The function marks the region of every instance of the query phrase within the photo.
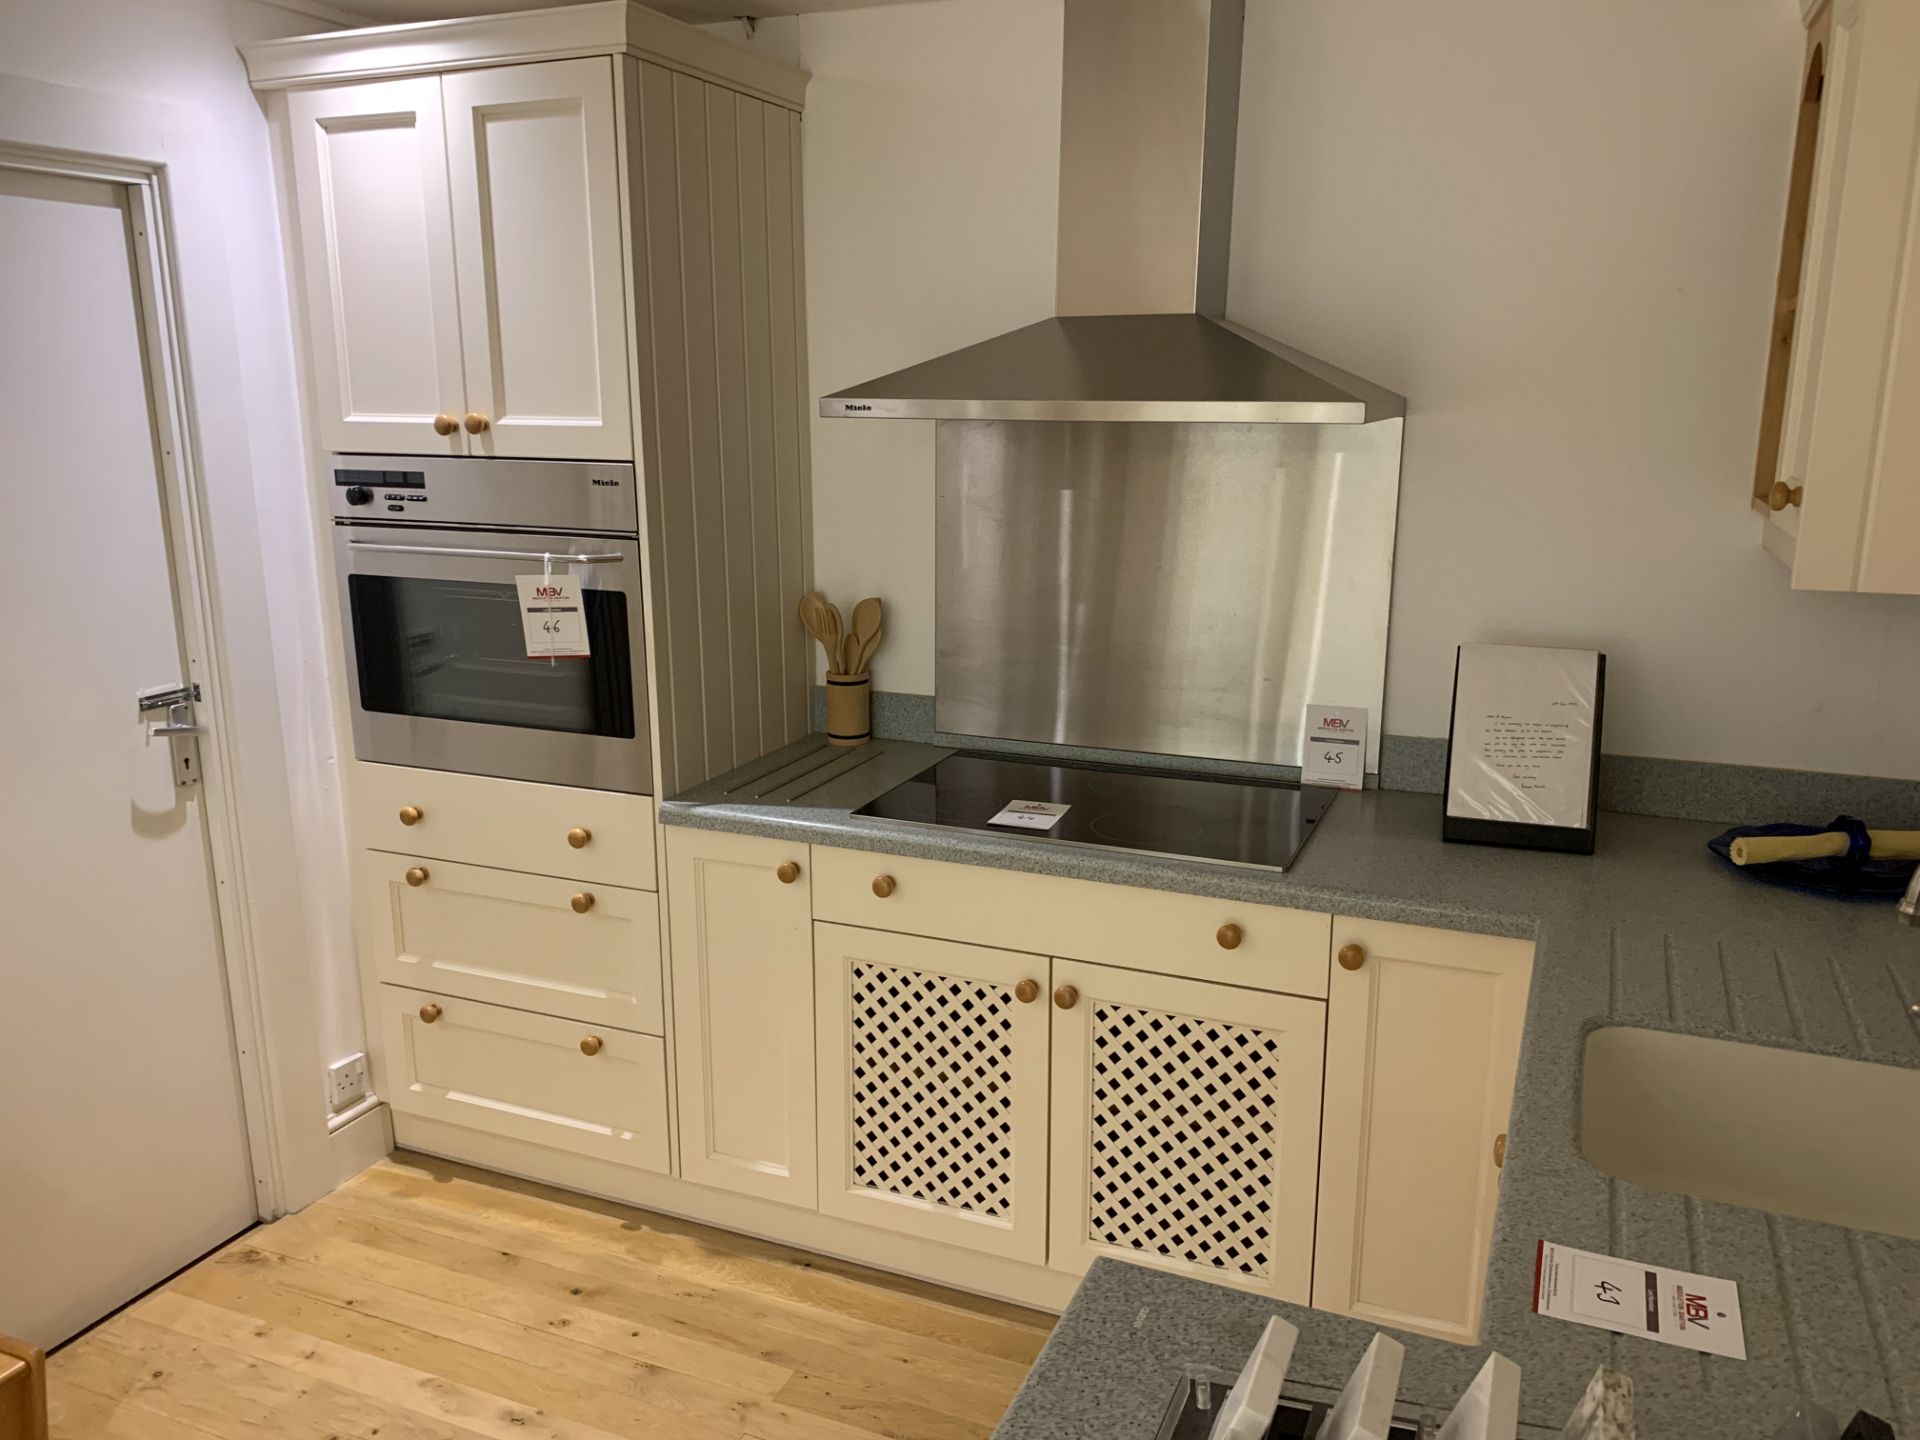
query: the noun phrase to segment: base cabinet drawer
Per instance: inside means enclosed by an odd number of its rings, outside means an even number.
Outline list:
[[[604,1027],[596,1031],[578,1023],[472,1001],[443,993],[383,985],[379,987],[387,1075],[380,1082],[381,1093],[396,1110],[626,1165],[665,1173],[669,1165],[664,1042],[660,1038]]]
[[[504,869],[649,890],[658,889],[652,797],[361,762],[353,766],[353,840],[357,846]]]
[[[1078,1274],[1103,1255],[1224,1283],[1293,1303],[1308,1304],[1311,1289],[1326,1009],[1323,1002],[1057,959],[1053,966],[1050,1265]]]
[[[1053,956],[1062,956],[1252,988],[1320,998],[1327,994],[1330,915],[939,861],[819,846],[814,853],[814,913],[817,920],[890,930]]]
[[[363,851],[355,884],[363,949],[380,980],[627,1030],[664,1034],[658,899],[655,893],[465,865],[424,857]]]
[[[1333,936],[1341,953],[1328,1006],[1327,1058],[1313,1305],[1383,1325],[1472,1344],[1477,1336],[1534,951],[1528,942],[1336,916]]]

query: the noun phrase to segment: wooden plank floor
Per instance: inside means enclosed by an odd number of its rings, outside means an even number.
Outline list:
[[[681,1221],[405,1153],[389,1158],[302,1213],[251,1231],[53,1356],[50,1383],[55,1440],[253,1440],[281,1436],[296,1440],[589,1440],[630,1436],[661,1440],[966,1440],[988,1435],[1046,1338],[1052,1317]]]

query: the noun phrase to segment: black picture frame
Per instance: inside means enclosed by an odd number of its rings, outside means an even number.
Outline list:
[[[1585,827],[1532,824],[1452,815],[1449,810],[1452,786],[1452,766],[1458,715],[1461,646],[1456,648],[1456,664],[1450,704],[1447,755],[1442,780],[1442,839],[1446,842],[1500,846],[1592,855],[1597,843],[1598,777],[1601,752],[1607,658],[1605,652],[1593,652],[1596,657],[1593,714],[1593,739],[1589,769]]]

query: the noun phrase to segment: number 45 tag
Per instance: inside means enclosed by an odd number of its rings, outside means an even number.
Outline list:
[[[589,657],[590,649],[580,582],[576,577],[563,573],[515,577],[527,654],[530,659]]]
[[[1308,705],[1305,709],[1304,736],[1301,782],[1307,785],[1331,786],[1356,790],[1364,788],[1368,713],[1367,709]]]

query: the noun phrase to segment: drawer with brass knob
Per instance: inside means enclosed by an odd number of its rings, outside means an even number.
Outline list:
[[[410,863],[410,857],[365,850],[357,863],[354,887],[362,953],[383,981],[559,1016],[586,1025],[665,1034],[658,898],[653,892],[599,885],[585,890],[572,881],[436,860],[429,865]]]
[[[398,1116],[429,1119],[637,1168],[664,1172],[668,1165],[665,1048],[662,1038],[465,998],[450,993],[381,984],[378,997],[386,1067],[380,1090]]]
[[[913,857],[820,846],[812,852],[813,911],[816,920],[1062,958],[1071,958],[1315,998],[1327,995],[1332,919],[1325,914]]]
[[[443,860],[568,879],[581,884],[657,890],[654,808],[650,797],[356,762],[350,769],[352,839],[357,847],[407,854],[425,861]]]

